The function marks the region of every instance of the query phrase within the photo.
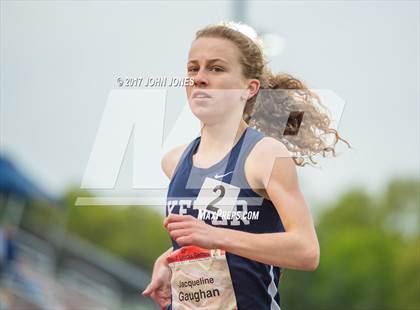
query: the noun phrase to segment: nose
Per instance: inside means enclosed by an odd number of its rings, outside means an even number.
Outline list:
[[[207,86],[208,84],[208,78],[205,73],[204,70],[199,70],[195,76],[194,79],[194,86],[198,86],[200,87]]]

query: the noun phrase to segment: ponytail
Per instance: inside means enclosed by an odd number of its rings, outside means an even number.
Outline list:
[[[340,140],[347,144],[350,149],[350,144],[339,136],[337,131],[331,127],[331,117],[327,108],[321,104],[319,97],[308,89],[300,80],[288,74],[273,74],[267,66],[261,47],[257,39],[249,35],[250,26],[229,22],[205,27],[196,33],[196,39],[203,37],[215,37],[229,40],[237,46],[240,52],[240,62],[242,66],[243,75],[250,79],[257,79],[261,82],[258,94],[249,99],[245,105],[242,118],[250,126],[262,131],[266,136],[270,136],[282,142],[292,154],[293,159],[296,165],[303,166],[309,163],[316,164],[312,157],[320,153],[324,158],[329,151],[335,156],[335,145]],[[332,145],[327,144],[325,136],[332,135],[336,138]],[[243,27],[245,31],[241,31]]]

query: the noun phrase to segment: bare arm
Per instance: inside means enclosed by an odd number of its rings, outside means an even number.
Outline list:
[[[255,153],[255,159],[257,175],[256,176],[263,186],[281,218],[285,229],[285,233],[274,233],[256,234],[227,229],[223,229],[222,236],[219,246],[229,252],[258,261],[288,268],[306,270],[315,270],[319,264],[320,249],[312,218],[298,184],[296,168],[285,146],[277,141],[265,140],[259,152]]]
[[[183,144],[185,145],[182,145],[172,149],[165,154],[162,158],[161,163],[161,168],[162,170],[168,178],[170,180],[172,177],[177,164],[183,152],[187,146],[187,144]],[[159,256],[156,261],[155,264],[159,261],[159,262],[164,261],[166,262],[166,258],[172,253],[174,247],[170,247],[170,248]]]
[[[167,258],[173,251],[173,247],[171,247],[161,254],[155,261],[153,269],[152,278],[146,289],[141,293],[144,295],[149,296],[159,305],[161,309],[165,309],[171,303],[171,288],[170,284],[171,278],[171,271],[168,265]],[[161,167],[163,171],[168,178],[171,179],[175,169],[183,150],[184,146],[183,146],[170,150],[162,159],[161,162]]]
[[[173,251],[173,247],[170,247],[169,249],[164,252],[156,259],[155,264],[156,265],[161,263],[166,264],[167,264],[166,259],[172,252]]]

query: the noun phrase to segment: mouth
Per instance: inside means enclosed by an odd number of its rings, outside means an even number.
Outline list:
[[[207,92],[201,91],[194,91],[192,95],[192,99],[202,99],[211,98],[211,97]]]

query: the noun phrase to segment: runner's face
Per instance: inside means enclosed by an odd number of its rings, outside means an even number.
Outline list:
[[[234,113],[241,117],[248,93],[248,80],[242,75],[242,67],[239,61],[239,50],[231,41],[218,38],[199,38],[193,42],[190,51],[187,66],[188,76],[194,80],[194,85],[186,87],[187,95],[191,110],[199,119],[205,123],[214,123]]]

